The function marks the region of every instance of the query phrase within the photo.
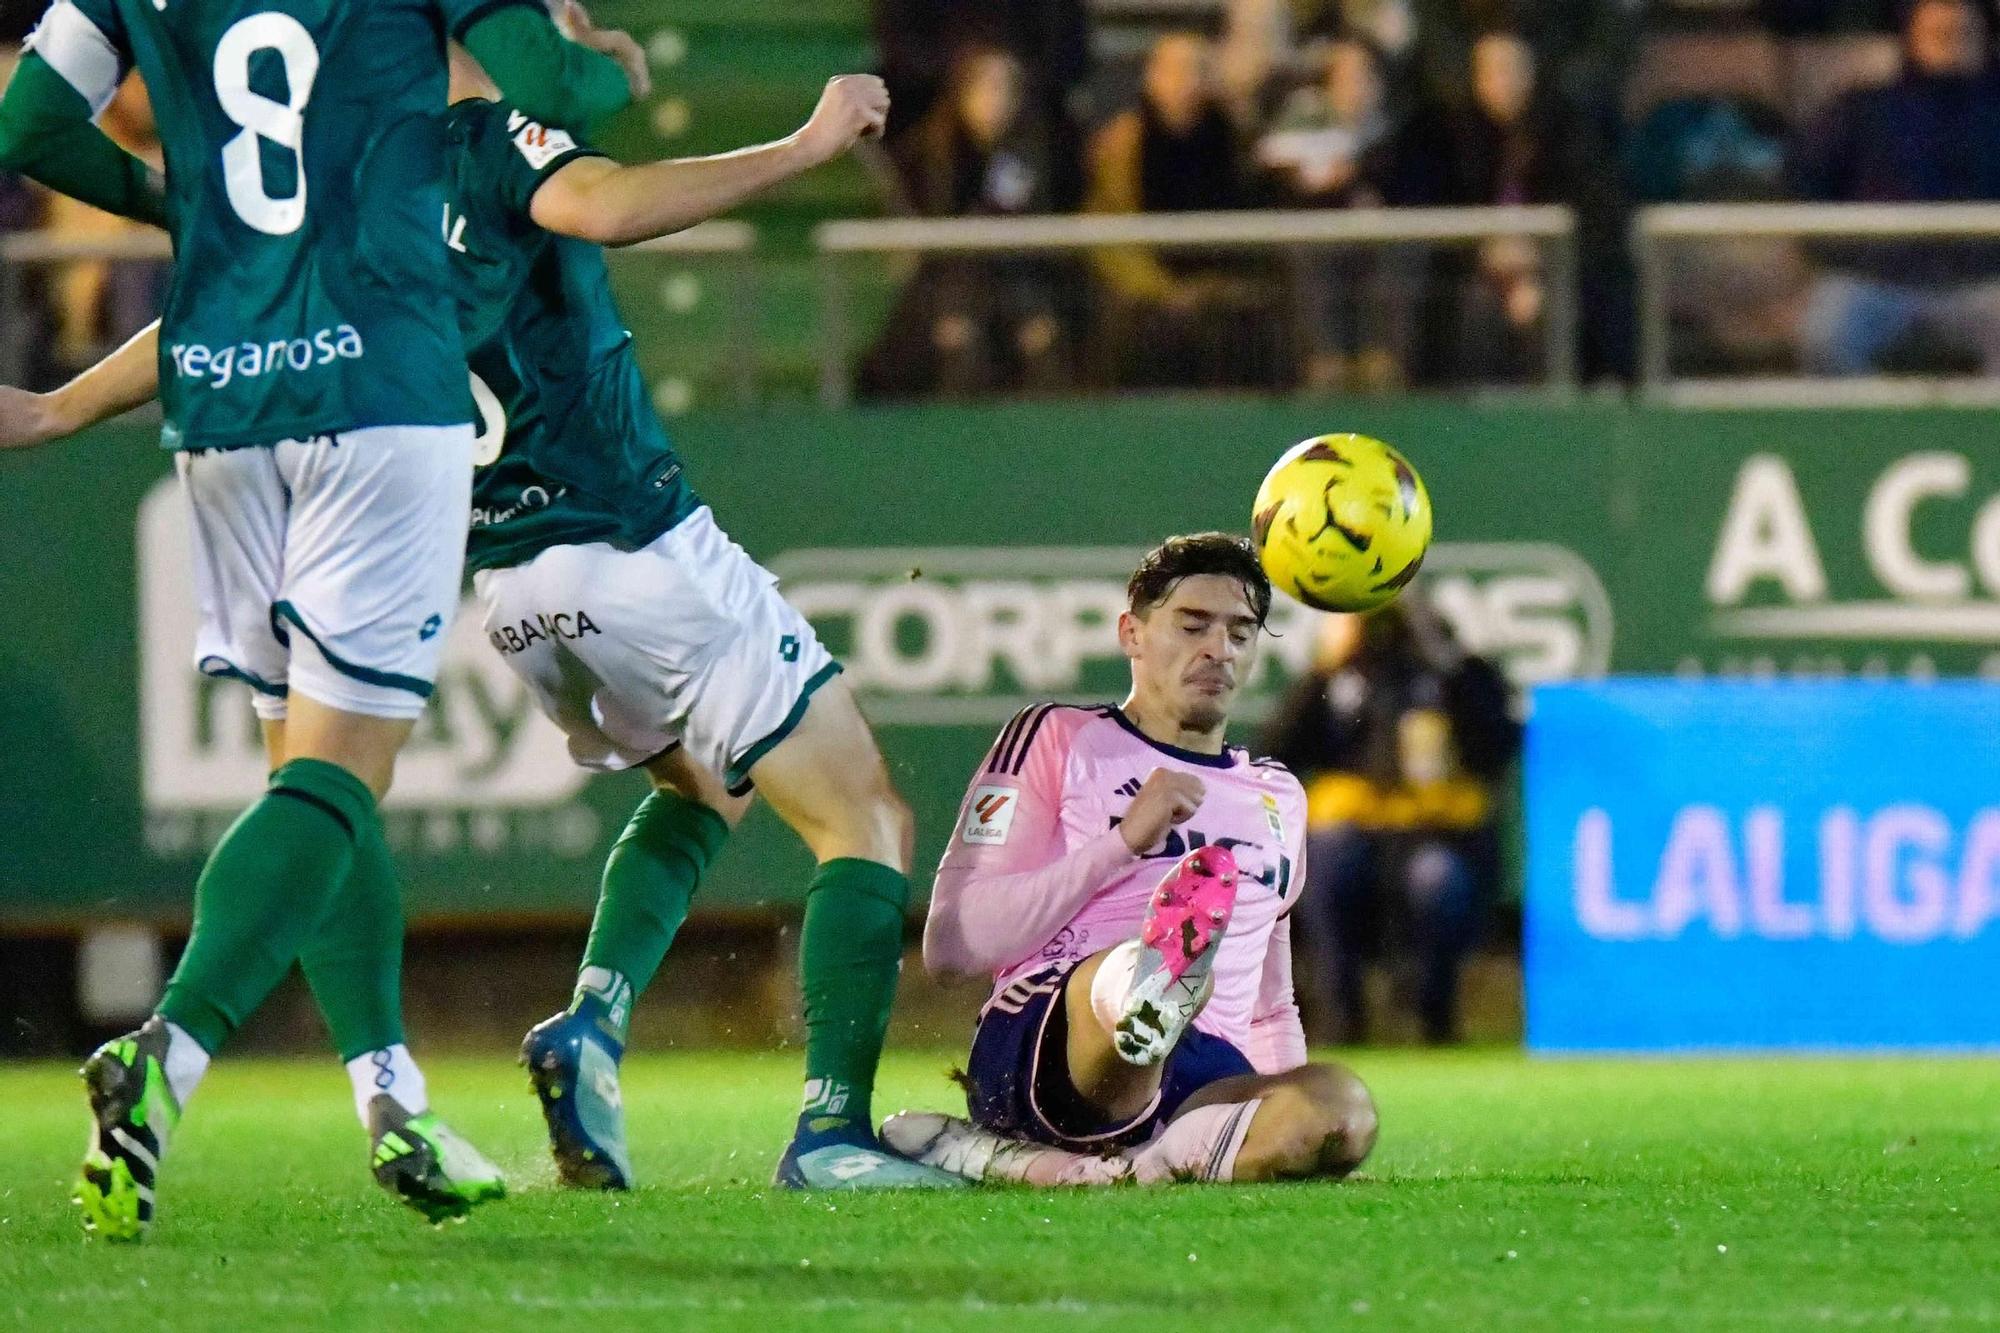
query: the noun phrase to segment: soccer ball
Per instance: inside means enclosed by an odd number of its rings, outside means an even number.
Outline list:
[[[1416,576],[1432,536],[1432,511],[1425,487],[1413,467],[1393,448],[1375,439],[1355,434],[1333,434],[1306,440],[1287,451],[1264,478],[1253,505],[1252,532],[1262,565],[1275,587],[1316,610],[1343,612],[1367,611],[1387,603]]]

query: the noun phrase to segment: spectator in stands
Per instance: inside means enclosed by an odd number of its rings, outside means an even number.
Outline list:
[[[1455,206],[1504,206],[1567,202],[1559,168],[1555,114],[1537,84],[1535,52],[1518,32],[1500,29],[1481,35],[1470,47],[1468,71],[1471,99],[1464,107],[1434,109],[1413,132],[1411,154],[1419,182],[1410,193]],[[1516,381],[1534,377],[1542,370],[1542,329],[1546,303],[1544,275],[1536,247],[1525,239],[1499,238],[1482,245],[1469,265],[1461,256],[1449,256],[1435,264],[1430,333],[1434,350],[1451,377],[1477,382]]]
[[[1497,790],[1518,752],[1520,730],[1511,713],[1509,690],[1497,667],[1463,649],[1417,587],[1398,602],[1368,617],[1330,617],[1316,668],[1296,684],[1273,721],[1264,745],[1306,784],[1309,815],[1306,884],[1296,911],[1321,1011],[1331,1003],[1343,1042],[1364,1041],[1369,1034],[1365,981],[1368,963],[1383,957],[1413,988],[1423,1036],[1436,1044],[1456,1039],[1458,977],[1498,885]]]
[[[1052,390],[1067,382],[1070,360],[1063,315],[1063,266],[1057,261],[1026,257],[940,256],[924,261],[862,376],[873,392],[937,392],[957,396],[1003,389]],[[969,49],[955,62],[945,95],[895,149],[912,210],[926,216],[1021,216],[1055,212],[1060,142],[1042,108],[1028,101],[1029,79],[1016,57],[995,46]]]
[[[973,47],[994,47],[1011,54],[1029,76],[1027,100],[1049,117],[1056,133],[1070,135],[1072,157],[1075,143],[1072,126],[1085,121],[1087,108],[1082,104],[1092,66],[1087,0],[873,0],[875,40],[892,100],[890,142],[924,122],[952,81],[952,67],[959,53]],[[1073,178],[1057,182],[1065,208],[1074,206],[1081,182]]]
[[[1113,363],[1111,377],[1119,382],[1170,385],[1273,383],[1278,372],[1272,290],[1256,265],[1236,256],[1119,247],[1096,252],[1093,259],[1106,289],[1105,349]],[[1093,138],[1088,162],[1086,208],[1093,213],[1179,212],[1239,209],[1253,202],[1236,135],[1215,88],[1209,43],[1197,34],[1173,33],[1159,39],[1146,58],[1139,104],[1112,118]]]
[[[1325,44],[1347,37],[1361,38],[1373,49],[1384,78],[1386,105],[1394,112],[1403,109],[1403,95],[1411,81],[1405,74],[1414,55],[1418,20],[1411,0],[1227,0],[1219,56],[1219,77],[1225,100],[1239,125],[1251,130],[1266,120],[1273,92],[1282,95],[1295,74],[1306,74],[1323,59]]]
[[[19,282],[7,290],[18,303],[0,308],[0,362],[16,380],[28,387],[46,387],[64,377],[49,359],[48,312],[41,275],[25,270]],[[46,211],[47,194],[24,178],[0,171],[0,234],[39,229]],[[12,42],[22,29],[20,6],[10,9],[0,6],[0,30],[8,35],[8,44],[0,46],[0,89],[4,89],[20,57],[20,48]],[[27,26],[32,26],[32,15],[27,16]]]
[[[73,373],[94,363],[109,347],[125,340],[159,315],[164,297],[166,265],[147,261],[81,260],[60,265],[51,271],[49,288],[55,324],[53,353],[59,368]],[[99,119],[104,132],[126,150],[158,167],[163,159],[146,86],[135,73],[128,76]],[[62,195],[49,194],[43,221],[43,230],[72,239],[110,242],[150,230],[142,225],[104,213]]]
[[[1809,275],[1797,240],[1781,237],[1738,237],[1672,247],[1659,256],[1665,268],[1663,299],[1670,330],[1670,369],[1677,374],[1789,373],[1794,366]],[[1756,87],[1704,88],[1666,89],[1656,102],[1641,101],[1633,108],[1638,120],[1624,148],[1624,175],[1638,204],[1759,202],[1785,197],[1788,126],[1785,113]]]
[[[1384,71],[1378,52],[1364,40],[1348,35],[1325,50],[1322,80],[1292,93],[1256,146],[1256,159],[1271,181],[1272,203],[1286,208],[1374,208],[1391,202],[1396,189],[1399,142],[1386,105]],[[1398,385],[1409,349],[1411,275],[1404,255],[1375,248],[1314,257],[1301,265],[1300,294],[1309,342],[1304,377],[1308,388],[1378,392]]]
[[[1888,86],[1852,92],[1837,100],[1794,148],[1793,175],[1800,196],[1814,201],[1883,203],[2000,200],[2000,83],[1991,67],[1987,21],[1969,0],[1914,0],[1904,28],[1905,68],[1902,77]],[[2000,374],[2000,248],[1987,244],[1870,242],[1815,247],[1826,270],[1814,279],[1808,299],[1801,342],[1808,369],[1821,374],[1850,375],[1880,370],[1892,359],[1970,353],[1987,374]]]

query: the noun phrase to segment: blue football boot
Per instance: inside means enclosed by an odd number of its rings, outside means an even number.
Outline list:
[[[605,1016],[603,1003],[586,996],[576,1006],[541,1023],[527,1034],[520,1053],[542,1110],[561,1184],[578,1189],[627,1190],[633,1178],[625,1131],[618,1070],[624,1049]]]

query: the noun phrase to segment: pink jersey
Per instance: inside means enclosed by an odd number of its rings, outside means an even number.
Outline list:
[[[1212,756],[1152,741],[1117,708],[1038,705],[1019,713],[1002,733],[974,779],[935,881],[925,942],[926,961],[934,970],[993,974],[995,995],[1021,976],[1057,963],[1076,962],[1138,935],[1151,892],[1176,861],[1195,846],[1221,844],[1232,849],[1241,871],[1236,908],[1213,968],[1215,992],[1194,1026],[1235,1043],[1263,1073],[1303,1064],[1306,1054],[1292,993],[1288,912],[1302,886],[1306,798],[1289,770],[1234,747]],[[1140,857],[1128,849],[1117,827],[1145,779],[1157,768],[1191,773],[1205,784],[1204,803],[1189,822],[1170,831],[1163,845]]]

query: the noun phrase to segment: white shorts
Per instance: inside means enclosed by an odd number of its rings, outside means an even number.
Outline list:
[[[288,689],[344,711],[395,719],[418,717],[431,693],[460,589],[470,509],[472,426],[382,427],[234,450],[182,452],[176,459],[192,517],[195,586],[200,609],[195,666],[206,675],[242,680],[252,687],[259,717],[283,718]]]
[[[540,709],[566,733],[572,758],[584,768],[611,772],[636,766],[680,745],[738,792],[748,789],[750,767],[795,729],[813,693],[839,670],[806,619],[777,592],[776,579],[720,529],[704,506],[642,550],[626,552],[602,542],[552,547],[520,566],[480,571],[473,578],[489,640],[535,695]]]

